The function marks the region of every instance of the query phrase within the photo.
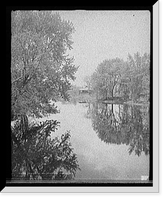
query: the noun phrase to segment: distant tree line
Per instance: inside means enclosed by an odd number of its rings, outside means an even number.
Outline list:
[[[134,102],[148,102],[150,97],[150,55],[146,53],[142,56],[137,52],[134,56],[128,55],[127,62],[122,59],[118,58],[113,59],[105,60],[101,63],[100,63],[95,71],[91,76],[86,78],[87,87],[92,90],[96,97],[96,99],[111,99],[117,97],[121,97],[122,100],[128,101],[130,100]]]

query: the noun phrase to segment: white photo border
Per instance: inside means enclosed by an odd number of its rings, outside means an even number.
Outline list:
[[[152,40],[153,44],[153,126],[153,164],[152,162],[153,168],[153,186],[141,186],[135,187],[137,186],[131,187],[133,186],[127,187],[129,186],[119,187],[112,187],[104,186],[100,187],[96,186],[92,187],[84,186],[76,186],[69,187],[67,186],[63,187],[59,186],[49,187],[38,187],[32,186],[34,187],[28,187],[6,186],[2,191],[2,193],[18,193],[16,192],[22,193],[26,192],[47,193],[45,192],[54,193],[158,193],[159,191],[159,41],[159,2],[157,1],[153,6],[153,36]]]

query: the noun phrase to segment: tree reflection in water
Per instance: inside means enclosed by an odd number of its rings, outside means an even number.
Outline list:
[[[90,113],[92,120],[92,124],[93,128],[96,132],[99,138],[106,143],[113,144],[119,144],[117,145],[124,144],[129,145],[129,150],[128,148],[129,154],[135,152],[136,155],[140,156],[143,151],[147,156],[149,153],[149,147],[150,149],[149,140],[149,109],[148,107],[136,106],[131,106],[123,104],[112,104],[94,103],[89,108],[88,113]]]

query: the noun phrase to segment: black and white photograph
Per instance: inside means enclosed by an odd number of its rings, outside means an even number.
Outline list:
[[[153,134],[158,134],[153,132],[153,108],[152,83],[153,79],[152,50],[152,12],[146,9],[79,10],[60,10],[54,9],[50,10],[12,10],[11,15],[11,134],[11,177],[7,185],[38,185],[71,186],[130,186],[152,187],[154,179],[153,156]]]

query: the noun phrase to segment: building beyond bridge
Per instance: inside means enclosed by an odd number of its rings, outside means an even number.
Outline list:
[[[79,89],[79,94],[91,94],[92,92],[92,90],[90,90],[86,87],[82,88]]]

